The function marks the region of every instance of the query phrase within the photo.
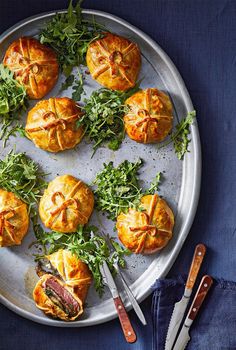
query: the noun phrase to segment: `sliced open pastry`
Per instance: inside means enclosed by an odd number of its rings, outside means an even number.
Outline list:
[[[62,175],[64,176],[59,176],[49,183],[48,187],[45,191],[40,201],[39,210],[40,217],[45,226],[53,230],[67,233],[76,232],[77,226],[86,224],[93,210],[94,204],[94,197],[92,192],[86,184],[70,175]]]
[[[86,59],[88,68],[93,78],[102,85],[113,90],[118,90],[125,91],[134,86],[136,82],[140,70],[141,62],[141,57],[139,48],[136,44],[125,38],[111,33],[104,33],[104,37],[94,41],[88,47]]]
[[[10,70],[14,72],[14,76],[21,84],[25,86],[27,94],[31,99],[39,99],[45,96],[54,86],[58,78],[59,67],[56,55],[53,50],[47,47],[34,38],[28,37],[21,37],[13,42],[7,49],[3,62]]]
[[[163,141],[170,132],[172,128],[173,120],[172,104],[170,98],[166,94],[155,88],[148,88],[148,89],[139,91],[127,99],[125,103],[129,106],[129,112],[124,117],[124,121],[125,129],[129,137],[137,142],[144,143],[154,143]]]
[[[46,256],[55,272],[55,274],[51,273],[44,273],[41,269],[37,271],[40,277],[40,278],[33,292],[33,297],[37,307],[43,311],[46,315],[66,321],[72,321],[78,318],[83,312],[83,305],[86,298],[88,289],[91,283],[91,273],[85,263],[84,263],[69,251],[60,249],[61,250],[48,256]]]
[[[0,189],[0,247],[3,247],[16,245],[20,245],[22,240],[26,234],[28,230],[29,224],[29,217],[27,207],[27,205],[18,198],[17,198],[15,194],[2,189]]]
[[[72,321],[79,317],[83,312],[83,305],[81,300],[77,297],[72,288],[68,286],[60,279],[50,274],[44,274],[40,279],[37,284],[33,292],[33,297],[37,307],[42,310],[45,314],[54,318],[58,318],[62,320],[68,321]]]
[[[118,216],[116,225],[120,241],[131,251],[138,254],[151,254],[165,247],[171,238],[174,224],[174,216],[172,211],[167,204],[165,200],[161,199],[157,194],[152,195],[146,195],[141,198],[141,210],[129,209],[128,213],[122,213]]]
[[[82,115],[80,107],[72,99],[65,97],[60,98],[52,98],[38,102],[29,112],[25,129],[29,138],[34,142],[36,146],[50,152],[57,152],[75,147],[82,139],[84,132],[82,125],[78,128],[76,124]]]
[[[84,303],[86,298],[89,287],[92,281],[92,276],[88,266],[79,259],[73,254],[67,250],[60,249],[60,250],[52,254],[47,256],[47,258],[50,262],[52,266],[58,273],[64,281],[66,285],[72,287],[75,293],[80,299]]]

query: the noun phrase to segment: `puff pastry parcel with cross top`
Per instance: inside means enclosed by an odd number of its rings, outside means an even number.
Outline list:
[[[50,152],[56,152],[75,147],[82,139],[84,131],[82,126],[78,127],[76,126],[76,122],[81,118],[82,114],[80,107],[72,99],[65,97],[60,98],[51,98],[47,100],[39,101],[29,112],[25,129],[29,138],[34,142],[36,146]]]
[[[17,198],[15,194],[2,189],[0,189],[0,247],[16,245],[20,245],[22,240],[26,234],[28,230],[29,224],[29,218],[28,214],[27,205],[18,198]]]
[[[40,43],[38,40],[28,37],[21,37],[13,42],[9,47],[6,52],[3,62],[10,70],[14,72],[14,76],[21,84],[25,86],[27,94],[31,99],[39,99],[46,95],[54,86],[58,78],[59,67],[56,55],[53,50]]]
[[[70,175],[62,175],[64,176],[59,176],[49,183],[48,187],[45,191],[40,201],[39,208],[39,213],[42,221],[46,227],[59,232],[66,232],[64,233],[76,232],[77,226],[86,224],[93,210],[94,204],[94,197],[92,192],[86,184]]]
[[[168,95],[155,88],[148,88],[148,89],[139,91],[127,99],[125,103],[129,106],[129,112],[124,117],[124,121],[125,129],[129,137],[134,140],[141,143],[154,143],[163,141],[172,129],[173,117],[172,104]]]
[[[141,211],[133,209],[129,209],[128,213],[123,213],[118,216],[116,225],[118,232],[118,236],[121,242],[130,250],[135,253],[148,254],[152,254],[166,246],[172,236],[172,232],[174,224],[174,216],[172,211],[164,200],[160,198],[157,194],[152,195],[146,195],[141,198],[141,207],[145,210]]]
[[[37,307],[43,311],[47,315],[67,321],[72,321],[79,317],[83,312],[83,305],[85,301],[90,284],[92,280],[91,273],[85,263],[84,263],[69,251],[60,249],[59,251],[52,254],[46,257],[57,274],[57,277],[50,273],[43,274],[41,271],[39,272],[40,278],[33,292],[33,297]]]
[[[134,86],[136,82],[140,70],[141,62],[141,57],[139,48],[136,44],[123,37],[109,33],[104,33],[104,37],[94,41],[88,47],[86,59],[89,70],[92,76],[97,82],[106,87],[113,90],[118,90],[125,91]]]

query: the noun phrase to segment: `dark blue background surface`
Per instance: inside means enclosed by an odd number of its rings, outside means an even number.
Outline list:
[[[169,275],[186,273],[190,262],[195,244],[202,241],[209,247],[203,270],[210,274],[227,279],[236,280],[236,124],[236,1],[178,0],[159,1],[151,0],[85,0],[84,7],[107,11],[123,18],[150,35],[166,52],[171,58],[180,72],[190,93],[194,106],[197,111],[203,154],[202,188],[198,210],[192,229],[182,250]],[[1,305],[0,310],[0,350],[23,349],[39,350],[56,349],[85,350],[89,349],[108,350],[127,349],[142,350],[151,349],[151,296],[142,305],[149,323],[148,327],[141,327],[131,311],[131,318],[138,333],[138,342],[132,346],[125,343],[117,320],[96,327],[79,329],[64,329],[50,328],[30,322],[14,314]],[[26,17],[45,11],[67,7],[67,1],[44,1],[26,0],[22,1],[0,0],[0,32]]]

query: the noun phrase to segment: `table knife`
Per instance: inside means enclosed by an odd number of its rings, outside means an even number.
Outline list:
[[[213,282],[213,280],[210,276],[206,275],[202,278],[202,279],[191,306],[188,313],[183,326],[178,337],[174,347],[173,350],[184,350],[186,347],[191,338],[190,339],[189,332],[190,328],[205,298]]]
[[[103,283],[109,288],[115,305],[120,322],[125,338],[128,343],[134,343],[136,340],[136,334],[132,326],[127,313],[120,296],[116,285],[108,266],[106,262],[104,261],[103,261],[99,268],[103,279]],[[91,233],[91,237],[94,235],[92,231]]]
[[[165,350],[171,350],[175,341],[176,337],[178,331],[184,316],[195,282],[203,260],[206,251],[206,247],[202,244],[198,244],[195,249],[193,257],[186,284],[183,296],[180,301],[175,304],[174,308],[169,325],[166,340],[165,346]]]

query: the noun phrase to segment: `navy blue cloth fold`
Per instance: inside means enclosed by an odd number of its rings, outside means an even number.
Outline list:
[[[236,350],[236,282],[226,281],[222,279],[214,279],[214,282],[190,330],[190,335],[191,339],[187,347],[187,350]],[[153,287],[154,291],[152,303],[153,333],[153,342],[152,346],[153,350],[164,350],[165,346],[165,341],[169,323],[171,317],[175,302],[179,301],[183,294],[184,290],[184,280],[181,276],[175,279],[158,279]],[[187,309],[191,306],[191,301]],[[192,297],[194,297],[195,291]]]

